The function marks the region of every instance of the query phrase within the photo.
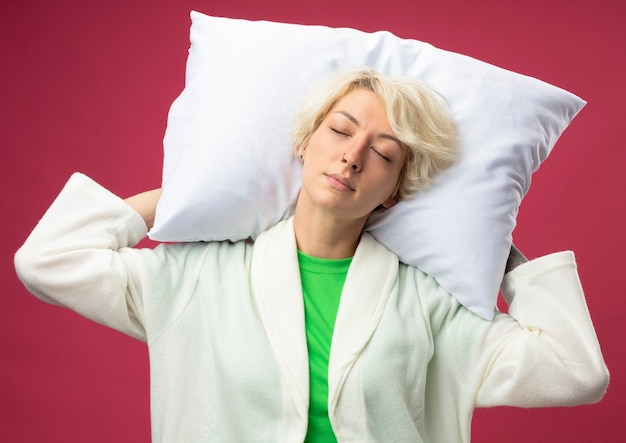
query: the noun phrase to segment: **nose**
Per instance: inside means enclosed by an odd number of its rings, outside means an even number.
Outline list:
[[[349,156],[347,153],[344,153],[343,152],[341,162],[349,166],[354,172],[358,172],[361,168],[360,161],[356,160],[358,159],[352,160],[352,155]]]
[[[354,146],[350,149],[342,154],[341,159],[342,163],[348,166],[354,172],[358,172],[362,169],[363,155],[365,148],[364,144],[360,143],[358,146]]]

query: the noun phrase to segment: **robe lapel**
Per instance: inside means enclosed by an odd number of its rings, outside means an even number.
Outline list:
[[[304,308],[293,223],[293,217],[260,235],[255,243],[251,274],[253,291],[262,323],[299,417],[307,421],[309,397],[309,371],[304,319]],[[346,278],[333,334],[329,365],[329,413],[333,415],[343,385],[350,370],[376,329],[395,283],[398,270],[398,258],[368,234],[364,233],[356,251]]]
[[[309,392],[309,373],[307,348],[305,332],[303,299],[295,238],[292,219],[280,223],[273,228],[261,234],[256,241],[253,254],[251,275],[253,291],[262,323],[299,417],[306,422],[308,414]]]
[[[329,414],[333,416],[342,387],[350,370],[377,328],[390,295],[395,284],[398,271],[398,258],[375,240],[371,235],[364,233],[356,251],[347,275],[341,298],[333,335],[329,365]]]

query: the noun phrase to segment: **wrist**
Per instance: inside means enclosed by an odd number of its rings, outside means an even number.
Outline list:
[[[153,226],[156,213],[156,207],[161,194],[161,189],[155,189],[153,190],[144,192],[125,199],[125,202],[135,210],[143,219],[149,231]]]

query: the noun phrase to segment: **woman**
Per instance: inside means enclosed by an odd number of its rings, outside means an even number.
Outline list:
[[[153,250],[133,249],[151,227],[160,190],[154,190],[122,201],[83,175],[73,176],[15,257],[17,271],[27,288],[41,299],[61,305],[148,343],[150,349],[152,430],[154,441],[269,442],[325,441],[444,442],[469,441],[472,410],[477,406],[507,405],[530,406],[571,405],[599,401],[609,379],[584,300],[571,252],[556,253],[522,265],[504,275],[503,292],[510,305],[509,315],[498,313],[490,323],[470,313],[420,270],[404,264],[362,229],[370,213],[386,209],[425,185],[454,159],[455,125],[441,101],[429,88],[412,80],[388,78],[368,71],[339,75],[307,101],[297,123],[295,150],[303,165],[303,182],[294,217],[264,232],[254,244],[225,242],[160,245]],[[516,253],[510,259],[511,268],[524,257]]]

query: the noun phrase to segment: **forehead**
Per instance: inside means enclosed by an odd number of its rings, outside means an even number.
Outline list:
[[[372,108],[385,109],[385,106],[381,98],[372,90],[363,88],[356,88],[348,92],[340,98],[337,101],[331,110],[335,110],[340,106],[354,106],[358,108]]]
[[[347,93],[332,106],[327,115],[327,117],[340,114],[359,127],[366,125],[375,125],[390,131],[390,124],[387,115],[387,111],[384,103],[380,97],[372,91],[367,89],[357,89]]]

